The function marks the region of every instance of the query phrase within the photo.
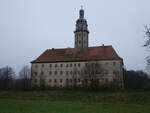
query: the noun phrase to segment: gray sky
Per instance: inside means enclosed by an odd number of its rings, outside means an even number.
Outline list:
[[[73,32],[75,29],[75,22],[78,17],[78,12],[82,4],[85,11],[85,17],[88,22],[90,34],[89,36],[90,46],[98,46],[103,44],[108,45],[112,45],[118,53],[124,60],[124,63],[127,69],[145,69],[145,57],[149,54],[146,53],[144,48],[141,47],[144,42],[144,25],[150,25],[150,0],[73,0],[11,0],[0,0],[0,67],[8,65],[13,67],[16,71],[20,70],[23,65],[28,64],[37,57],[48,48],[59,48],[74,47],[74,36]]]

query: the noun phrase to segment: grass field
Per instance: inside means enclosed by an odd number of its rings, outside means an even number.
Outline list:
[[[102,92],[92,92],[72,91],[21,91],[0,91],[0,113],[150,113],[150,92]]]

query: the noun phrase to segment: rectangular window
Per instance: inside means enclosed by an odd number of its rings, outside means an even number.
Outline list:
[[[44,66],[44,64],[42,64],[42,69]]]
[[[70,64],[70,67],[72,67],[72,64]]]
[[[80,75],[80,71],[78,71],[79,76]]]
[[[57,67],[57,64],[55,64],[55,67]]]
[[[78,79],[78,82],[80,82],[80,79]]]
[[[51,73],[53,72],[49,71],[49,75],[53,74]]]
[[[35,79],[34,82],[37,83],[37,79]]]
[[[75,84],[77,80],[76,79],[72,79],[74,80],[74,82]]]
[[[57,81],[57,79],[54,79],[55,84]]]
[[[96,70],[96,74],[100,74],[100,71],[98,70]]]
[[[76,64],[73,65],[76,67]]]
[[[86,62],[85,66],[88,67],[88,64]]]
[[[60,64],[60,67],[63,67],[63,64]]]
[[[37,72],[34,72],[34,75],[37,76]]]
[[[114,79],[113,77],[113,81],[116,81],[115,77]]]
[[[95,65],[95,64],[96,63],[92,63],[91,65],[93,69]]]
[[[63,71],[60,71],[60,75],[64,74],[63,73]]]
[[[51,79],[49,79],[49,82],[51,82]]]
[[[62,83],[62,79],[60,79],[60,83]]]
[[[70,75],[72,75],[72,71],[70,71]]]
[[[41,74],[42,75],[45,73],[42,71]]]
[[[108,62],[106,62],[105,64],[107,67],[108,63]]]
[[[105,78],[105,82],[107,83],[108,82],[108,78]]]
[[[74,72],[75,76],[77,73],[76,69]]]
[[[70,83],[72,83],[72,79],[70,79]]]
[[[68,71],[66,71],[66,75],[68,75]]]
[[[105,74],[108,74],[108,70],[105,70]]]
[[[49,64],[49,67],[52,67],[52,64]]]
[[[114,69],[113,74],[116,74],[116,71]]]
[[[57,75],[57,71],[55,71],[55,75]]]
[[[68,79],[66,79],[67,84],[68,83]]]
[[[116,62],[113,62],[113,66],[117,65],[116,64]]]
[[[87,74],[87,71],[85,69],[84,73]]]
[[[68,67],[68,64],[66,64],[66,67]]]
[[[85,83],[89,82],[88,81],[88,79],[84,79]]]
[[[78,67],[80,67],[80,63],[78,63]]]

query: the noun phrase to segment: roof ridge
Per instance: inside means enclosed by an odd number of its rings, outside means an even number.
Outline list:
[[[66,47],[68,48],[50,48],[46,50],[57,50],[70,49],[78,49],[76,48]],[[91,46],[87,48],[91,48],[102,47],[104,46],[105,47],[112,47],[112,45],[102,45],[100,46]]]
[[[41,62],[53,62],[58,61],[56,62],[69,61],[76,61],[87,60],[85,61],[97,59],[98,60],[106,59],[107,60],[122,60],[122,59],[117,53],[114,48],[110,45],[103,45],[101,46],[92,46],[84,49],[70,48],[61,48],[53,49],[55,48],[49,49],[48,49],[41,54],[38,58],[33,61],[32,62],[32,63]]]

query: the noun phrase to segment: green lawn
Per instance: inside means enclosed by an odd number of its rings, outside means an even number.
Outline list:
[[[150,113],[150,92],[107,92],[103,93],[99,92],[91,92],[71,91],[29,91],[25,92],[21,91],[0,91],[0,113]]]

